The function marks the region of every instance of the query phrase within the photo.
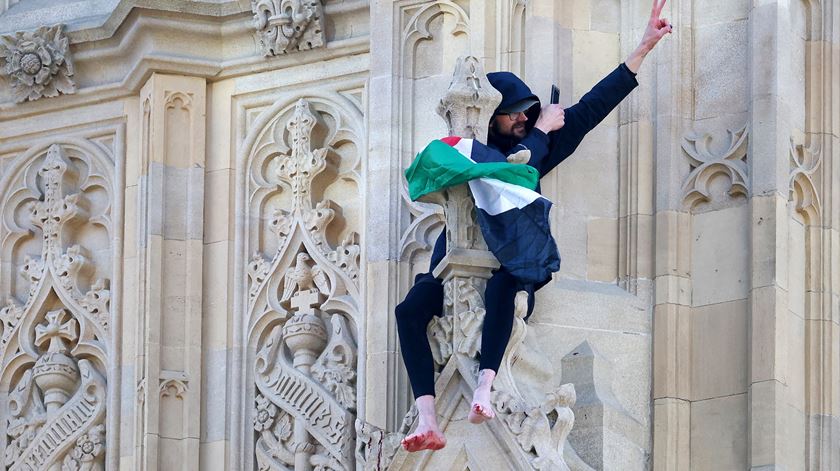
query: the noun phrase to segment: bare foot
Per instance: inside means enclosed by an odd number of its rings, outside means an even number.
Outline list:
[[[488,369],[483,369],[479,374],[479,383],[474,392],[473,400],[468,418],[469,422],[475,424],[480,424],[495,417],[491,402],[491,390],[492,382],[495,377],[495,371]]]
[[[401,443],[404,449],[409,452],[415,452],[428,449],[435,451],[441,449],[447,444],[444,435],[436,427],[433,429],[420,425],[414,433],[403,439]]]
[[[416,403],[419,415],[419,423],[414,433],[404,438],[401,443],[405,450],[409,452],[414,452],[428,449],[433,451],[441,449],[446,445],[446,440],[437,423],[437,419],[434,401],[434,396],[428,395],[417,397]]]

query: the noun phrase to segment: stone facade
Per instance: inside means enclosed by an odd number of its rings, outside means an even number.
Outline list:
[[[521,75],[545,102],[555,82],[563,105],[571,105],[626,57],[640,39],[650,7],[649,0],[0,0],[0,454],[7,469],[278,470],[475,469],[840,470],[840,0],[668,1],[665,12],[676,28],[646,60],[638,76],[640,87],[586,138],[575,154],[542,181],[543,192],[554,201],[553,230],[563,261],[560,273],[538,293],[536,310],[526,325],[521,297],[513,334],[493,396],[499,417],[479,427],[467,423],[484,307],[481,292],[494,262],[475,227],[465,186],[410,202],[402,171],[429,140],[451,133],[485,139],[487,116],[498,101],[484,71],[509,70]],[[437,365],[438,413],[450,444],[439,452],[407,454],[398,442],[417,422],[395,332],[393,309],[428,263],[432,244],[446,221],[450,250],[437,274],[446,281],[446,314],[428,326]]]

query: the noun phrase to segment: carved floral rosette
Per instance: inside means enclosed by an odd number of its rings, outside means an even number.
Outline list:
[[[43,26],[33,31],[18,32],[13,35],[0,35],[0,57],[3,67],[0,71],[10,82],[16,102],[33,101],[43,97],[54,97],[60,94],[72,94],[76,92],[76,85],[73,80],[74,70],[69,48],[69,40],[64,31],[64,25],[56,25],[51,27]]]
[[[9,469],[104,470],[106,439],[105,428],[106,378],[110,337],[111,209],[113,190],[113,162],[105,145],[81,139],[68,139],[64,142],[32,148],[12,162],[0,183],[0,251],[0,270],[5,307],[0,308],[0,379],[0,397],[7,397],[6,414],[2,421],[5,446],[4,465]]]
[[[358,180],[361,117],[352,103],[316,98],[266,111],[267,119],[252,144],[247,173],[248,253],[252,254],[247,268],[248,341],[256,350],[253,367],[252,419],[256,468],[266,470],[293,469],[306,465],[318,470],[354,469],[357,362],[359,313],[360,243],[358,234],[351,229],[358,227]],[[325,196],[341,193],[340,203]]]

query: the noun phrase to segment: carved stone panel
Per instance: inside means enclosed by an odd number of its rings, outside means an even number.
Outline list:
[[[248,215],[253,231],[248,238],[251,256],[247,266],[248,342],[256,348],[250,399],[254,460],[258,469],[307,469],[342,470],[355,468],[355,415],[359,407],[357,397],[360,256],[359,223],[355,208],[360,133],[342,109],[324,100],[299,100],[292,106],[280,109],[255,140],[249,170],[249,198]],[[341,195],[340,203],[329,197]]]
[[[0,368],[0,391],[9,391],[2,426],[5,448],[4,465],[9,469],[101,470],[105,467],[107,389],[106,382],[111,337],[110,282],[111,274],[110,251],[112,176],[109,158],[99,146],[89,141],[71,139],[66,143],[35,148],[23,154],[0,183],[0,212],[3,223],[0,229],[0,249],[5,307],[0,310]],[[5,271],[11,267],[18,276]]]

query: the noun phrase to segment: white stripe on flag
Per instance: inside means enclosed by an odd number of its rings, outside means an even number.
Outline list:
[[[490,215],[496,215],[515,208],[521,209],[543,196],[532,190],[516,185],[498,180],[489,178],[482,178],[469,181],[469,185],[477,207],[482,209]]]
[[[452,147],[467,158],[474,161],[471,156],[472,149],[473,145],[473,139],[460,139],[460,141]]]
[[[521,209],[539,198],[544,198],[540,194],[532,190],[516,185],[490,178],[482,178],[469,181],[472,194],[478,208],[482,209],[490,215],[496,215],[515,208]],[[471,156],[473,145],[473,139],[461,139],[453,148],[471,161],[475,163]]]

